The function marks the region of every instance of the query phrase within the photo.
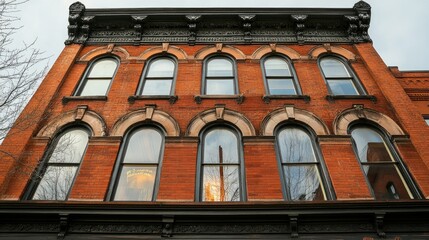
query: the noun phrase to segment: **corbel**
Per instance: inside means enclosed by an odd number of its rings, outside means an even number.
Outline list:
[[[298,215],[289,215],[290,227],[291,234],[291,238],[298,238]]]
[[[295,23],[296,36],[298,44],[302,45],[303,44],[305,43],[304,35],[305,25],[305,21],[308,17],[308,15],[291,15],[292,18]]]
[[[192,46],[193,45],[195,45],[196,39],[197,23],[201,17],[201,15],[186,15],[186,17],[188,25],[189,33],[188,40],[188,44]]]
[[[83,18],[82,16],[82,21],[81,34],[80,38],[78,41],[78,43],[85,43],[89,37],[91,24],[95,17],[93,16],[84,16]]]
[[[352,42],[357,42],[358,38],[357,39],[358,31],[359,17],[355,15],[345,15],[344,17],[348,20],[349,24],[348,30],[347,30],[349,38]]]
[[[244,32],[244,40],[246,43],[250,43],[252,42],[251,31],[252,27],[252,23],[255,18],[256,15],[240,15],[238,16],[242,19],[243,25],[242,25]]]
[[[68,22],[69,20],[68,33],[68,38],[65,42],[66,45],[72,44],[75,40],[77,36],[81,26],[81,19],[85,11],[85,7],[82,3],[78,2],[72,4],[69,8],[69,15]]]
[[[68,229],[69,223],[69,215],[67,214],[59,214],[60,219],[59,228],[60,230],[57,236],[57,240],[62,240],[64,239]]]
[[[136,33],[136,35],[134,39],[134,45],[139,45],[141,41],[142,37],[143,30],[143,26],[144,22],[147,17],[146,15],[136,15],[131,17],[134,23],[134,25],[133,27]]]
[[[358,27],[360,36],[364,42],[365,41],[371,42],[371,40],[369,36],[368,31],[370,25],[371,13],[371,6],[367,3],[364,1],[359,1],[359,2],[355,4],[353,8],[356,12],[358,17]]]
[[[163,216],[162,221],[162,230],[161,237],[171,237],[173,232],[174,216]]]

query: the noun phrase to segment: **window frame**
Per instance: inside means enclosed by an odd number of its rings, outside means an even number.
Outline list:
[[[49,142],[43,156],[42,155],[42,160],[39,165],[32,174],[29,182],[27,185],[26,190],[22,198],[22,199],[26,200],[37,201],[67,201],[75,183],[76,179],[79,174],[82,163],[84,159],[93,133],[92,134],[91,128],[85,125],[78,124],[80,125],[74,125],[66,126],[61,129],[53,135],[55,136],[52,141]],[[64,200],[34,200],[32,199],[49,166],[59,166],[68,167],[77,166],[77,169],[69,190]],[[60,140],[65,134],[75,130],[81,130],[85,131],[88,135],[88,141],[84,150],[81,158],[79,163],[49,163],[49,159],[50,160]]]
[[[286,56],[279,54],[268,54],[262,58],[260,62],[263,76],[265,91],[266,95],[271,96],[301,96],[302,94],[301,86],[300,86],[296,72],[292,61]],[[273,57],[274,58],[276,57],[280,58],[285,61],[288,66],[291,73],[290,77],[281,76],[267,77],[267,75],[265,65],[266,60]],[[279,79],[291,79],[294,86],[294,87],[296,94],[271,94],[268,82],[268,79],[272,79],[270,78]]]
[[[355,96],[366,96],[368,95],[366,90],[353,69],[349,62],[344,57],[332,54],[327,54],[320,56],[318,59],[318,64],[319,70],[324,80],[329,93],[329,95],[334,96],[354,97]],[[348,73],[349,73],[350,77],[326,77],[323,69],[321,63],[324,59],[329,59],[329,58],[337,60],[342,63]],[[340,79],[345,79],[350,80],[353,84],[354,88],[356,89],[357,93],[352,95],[337,94],[333,93],[333,92],[329,83],[328,80],[342,80]]]
[[[78,97],[94,97],[107,96],[118,71],[121,62],[120,60],[117,56],[113,55],[103,55],[105,56],[101,56],[94,59],[88,64],[84,73],[80,80],[78,85],[75,90],[73,94],[73,96]],[[98,62],[103,60],[105,59],[111,59],[115,61],[116,63],[116,67],[114,72],[111,78],[110,77],[110,82],[105,94],[103,95],[81,95],[88,81],[88,78],[92,70],[96,64]],[[108,79],[106,78],[93,78],[96,79]]]
[[[275,151],[279,174],[280,176],[283,197],[285,201],[302,202],[310,202],[319,201],[321,200],[292,200],[287,191],[287,186],[283,166],[288,165],[293,165],[297,166],[302,165],[316,165],[320,178],[325,195],[325,199],[321,201],[335,200],[336,196],[328,170],[321,151],[317,136],[313,130],[309,127],[305,125],[298,123],[284,123],[279,125],[274,129],[275,135]],[[281,131],[288,128],[297,129],[302,131],[307,134],[310,139],[315,156],[316,162],[292,163],[283,163],[281,153],[279,141],[279,135]]]
[[[165,146],[166,140],[166,133],[164,129],[156,124],[150,123],[152,124],[138,124],[128,129],[124,137],[123,137],[115,163],[106,197],[106,201],[115,202],[129,202],[133,201],[142,202],[155,202],[159,191],[160,179],[161,172],[164,155]],[[127,148],[129,144],[130,138],[134,132],[141,130],[142,129],[151,129],[156,131],[160,134],[162,138],[160,150],[160,154],[158,159],[158,163],[127,163],[133,165],[145,166],[152,165],[157,165],[156,175],[154,180],[154,184],[152,198],[150,201],[136,200],[116,200],[114,199],[118,186],[120,178],[120,174],[122,169],[125,164],[123,163]]]
[[[247,192],[245,171],[244,160],[244,156],[243,141],[241,133],[237,128],[229,124],[221,123],[215,123],[206,127],[200,132],[198,148],[196,173],[195,200],[197,202],[213,203],[232,202],[247,202]],[[225,129],[229,131],[234,134],[237,140],[237,148],[238,158],[239,164],[222,164],[225,165],[239,165],[239,175],[240,201],[203,201],[203,186],[204,176],[203,172],[204,168],[203,160],[205,145],[204,147],[205,139],[207,134],[214,130],[225,130]],[[207,164],[214,166],[222,166],[219,164]]]
[[[137,89],[136,93],[136,96],[152,97],[163,96],[173,96],[175,91],[176,82],[178,69],[178,62],[176,58],[170,55],[158,55],[150,58],[145,65],[142,72]],[[167,59],[171,60],[174,64],[174,68],[173,75],[171,78],[172,84],[171,83],[170,93],[166,95],[165,94],[147,95],[143,95],[143,93],[144,87],[148,78],[147,79],[147,74],[149,73],[151,65],[155,62],[161,59]],[[165,77],[152,77],[148,79],[168,79]]]
[[[224,54],[214,54],[205,58],[203,62],[202,79],[201,94],[204,96],[233,96],[239,94],[238,82],[237,69],[237,64],[236,60],[232,57],[228,55]],[[208,63],[214,59],[223,59],[227,60],[231,63],[232,67],[233,75],[232,77],[228,76],[228,77],[223,76],[209,77],[207,76],[208,70]],[[232,79],[233,81],[234,93],[232,94],[207,94],[207,80],[214,79],[227,79],[225,78]]]
[[[348,128],[348,133],[350,136],[352,146],[356,159],[359,163],[362,173],[364,177],[369,190],[374,200],[380,200],[382,199],[377,199],[372,186],[366,174],[363,165],[378,165],[382,166],[385,165],[396,166],[397,171],[401,176],[406,189],[407,187],[408,189],[410,200],[423,199],[422,194],[417,186],[413,177],[410,173],[408,167],[404,163],[401,157],[388,136],[384,128],[373,123],[365,120],[351,123]],[[386,147],[386,149],[390,154],[392,162],[370,163],[363,164],[358,154],[357,145],[354,139],[351,134],[353,130],[359,128],[364,128],[369,129],[373,131],[378,134],[383,141],[383,142]],[[403,198],[398,200],[404,200]]]

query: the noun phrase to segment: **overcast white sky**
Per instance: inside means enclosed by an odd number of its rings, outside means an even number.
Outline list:
[[[402,70],[429,70],[429,23],[429,0],[366,0],[372,7],[372,15],[370,33],[375,47],[388,66],[397,66]],[[29,42],[37,37],[36,47],[46,52],[47,55],[52,56],[50,61],[51,65],[63,49],[65,40],[67,36],[68,14],[68,7],[76,0],[31,0],[20,8],[21,25],[24,26],[16,36],[16,41],[21,41]],[[88,8],[124,8],[177,7],[325,7],[350,8],[359,0],[234,0],[115,0],[80,0]]]

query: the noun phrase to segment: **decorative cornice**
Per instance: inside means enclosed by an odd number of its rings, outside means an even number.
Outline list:
[[[86,9],[84,5],[78,2],[71,5],[69,11],[68,38],[65,43],[70,44],[74,43],[83,44],[104,44],[109,43],[137,45],[141,44],[166,42],[178,44],[209,44],[220,42],[227,44],[295,43],[306,44],[324,43],[328,42],[337,43],[351,43],[370,42],[368,31],[370,20],[370,6],[361,0],[352,8],[327,9],[319,8],[233,8],[223,9],[217,8],[195,9],[190,8],[168,9]]]

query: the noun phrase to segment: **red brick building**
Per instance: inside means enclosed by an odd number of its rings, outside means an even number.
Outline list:
[[[429,128],[423,119],[429,116],[429,72],[403,72],[386,66],[373,47],[368,32],[371,14],[369,5],[361,1],[348,9],[87,9],[79,2],[70,6],[69,35],[64,50],[21,115],[19,121],[29,121],[25,128],[14,127],[1,145],[0,180],[0,236],[12,239],[93,239],[117,238],[272,239],[297,238],[326,239],[421,238],[429,235],[429,203],[426,199],[429,195]]]

